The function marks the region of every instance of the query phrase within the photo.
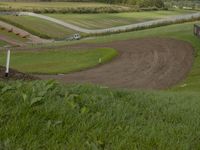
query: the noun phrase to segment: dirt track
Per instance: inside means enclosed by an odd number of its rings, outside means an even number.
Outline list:
[[[189,44],[185,42],[172,39],[156,38],[147,38],[145,39],[140,39],[125,41],[115,42],[107,44],[83,44],[75,46],[69,47],[71,49],[81,48],[102,47],[110,47],[114,48],[119,51],[119,56],[109,63],[87,70],[69,74],[63,75],[40,75],[39,77],[43,79],[56,79],[62,82],[67,83],[92,83],[104,85],[111,87],[129,88],[140,89],[163,89],[171,86],[176,84],[185,78],[191,67],[193,62],[193,48]]]

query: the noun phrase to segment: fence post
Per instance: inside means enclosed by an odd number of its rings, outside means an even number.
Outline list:
[[[6,66],[5,77],[8,77],[9,73],[9,69],[10,61],[10,48],[9,50],[8,48],[7,53]]]

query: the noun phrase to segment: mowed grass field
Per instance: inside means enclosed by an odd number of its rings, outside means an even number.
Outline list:
[[[138,12],[118,13],[111,13],[91,14],[44,14],[49,16],[75,25],[89,29],[100,29],[118,26],[132,24],[146,21],[158,19],[162,19],[170,16],[174,16],[184,14],[194,13],[196,11],[180,10],[170,10],[168,11],[158,11],[142,12]]]
[[[36,73],[41,74],[39,73],[48,74],[68,73],[71,72],[78,71],[96,66],[96,65],[104,63],[110,60],[114,57],[117,56],[117,52],[113,49],[107,48],[98,48],[100,49],[80,50],[54,50],[32,51],[12,51],[11,54],[11,68],[17,69],[19,71],[29,73]],[[5,65],[6,59],[6,53],[4,52],[0,52],[0,63],[1,65]]]
[[[0,20],[2,20],[14,25],[27,31],[33,34],[43,38],[50,38],[61,39],[69,36],[75,34],[73,33],[77,33],[76,32],[72,30],[59,25],[51,22],[49,21],[34,17],[26,16],[20,16],[4,15],[0,15]]]

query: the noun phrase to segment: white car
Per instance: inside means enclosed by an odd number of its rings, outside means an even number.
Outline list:
[[[78,34],[74,34],[73,37],[74,40],[79,40],[81,38],[80,34],[76,33]]]

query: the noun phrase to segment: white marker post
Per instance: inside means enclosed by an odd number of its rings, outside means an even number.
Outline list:
[[[8,77],[9,73],[9,69],[10,61],[10,49],[8,49],[7,54],[6,66],[5,77]]]

